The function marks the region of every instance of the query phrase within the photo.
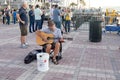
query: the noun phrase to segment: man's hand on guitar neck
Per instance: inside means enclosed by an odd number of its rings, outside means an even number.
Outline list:
[[[63,38],[62,37],[59,41],[61,42],[65,42]]]

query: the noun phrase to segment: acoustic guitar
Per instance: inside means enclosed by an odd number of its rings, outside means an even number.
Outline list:
[[[54,39],[61,39],[59,38],[54,38],[54,35],[53,34],[49,34],[44,32],[39,33],[41,34],[41,37],[38,35],[36,35],[36,41],[38,45],[43,45],[49,43],[50,44],[54,42]],[[73,40],[73,38],[62,38],[68,40]],[[47,41],[45,41],[41,38],[43,38],[47,39]]]

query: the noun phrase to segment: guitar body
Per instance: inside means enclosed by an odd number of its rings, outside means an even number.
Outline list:
[[[49,43],[49,44],[53,43],[54,40],[53,39],[49,39],[48,41],[48,38],[54,38],[54,35],[53,34],[49,34],[44,32],[39,33],[41,34],[41,37],[39,35],[36,35],[36,41],[38,45],[43,45]],[[47,42],[43,40],[44,39],[40,38],[43,37],[47,39],[47,41]]]
[[[39,35],[39,31],[38,34],[36,36],[36,40],[37,44],[42,46],[42,45],[46,44],[50,44],[54,42],[55,39],[60,39],[58,38],[54,38],[54,35],[53,34],[49,34],[41,31]],[[73,38],[72,38],[64,38],[62,39],[73,40]],[[41,38],[44,38],[48,41],[45,41]],[[61,40],[61,42],[62,42],[62,41]],[[64,41],[63,40],[63,42],[64,42]]]

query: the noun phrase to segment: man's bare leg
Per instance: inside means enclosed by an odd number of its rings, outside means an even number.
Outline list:
[[[46,47],[46,52],[49,53],[50,53],[51,49],[51,44],[47,44]]]
[[[27,48],[26,43],[26,36],[22,36],[20,37],[21,43],[21,48]],[[27,45],[28,45],[28,44],[27,43]]]
[[[57,54],[58,55],[60,48],[60,43],[58,41],[55,45],[54,54],[53,59],[56,59]]]
[[[21,44],[24,44],[26,40],[26,36],[21,36]]]

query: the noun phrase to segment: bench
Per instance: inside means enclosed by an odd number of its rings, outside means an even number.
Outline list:
[[[111,31],[109,32],[114,31],[118,31],[116,32],[120,31],[120,26],[108,25],[109,26],[105,26],[105,30],[107,31]]]

